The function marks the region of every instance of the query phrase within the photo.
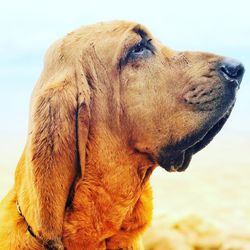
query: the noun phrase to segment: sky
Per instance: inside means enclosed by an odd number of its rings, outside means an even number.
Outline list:
[[[80,26],[102,21],[120,19],[135,21],[146,25],[158,39],[169,47],[179,50],[207,51],[235,58],[243,62],[247,70],[238,95],[238,99],[233,113],[225,127],[219,136],[217,147],[219,149],[222,142],[231,144],[234,140],[238,140],[238,158],[247,157],[250,152],[250,40],[250,1],[246,0],[229,1],[225,0],[213,0],[207,1],[197,0],[179,1],[181,0],[170,1],[166,0],[142,1],[129,0],[123,1],[113,0],[99,1],[95,0],[89,1],[53,1],[49,0],[37,1],[30,0],[14,1],[1,1],[0,16],[0,121],[0,171],[13,171],[25,143],[27,130],[29,98],[33,87],[41,72],[44,54],[49,45],[57,39]]]

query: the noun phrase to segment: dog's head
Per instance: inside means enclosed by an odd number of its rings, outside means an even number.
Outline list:
[[[244,67],[237,61],[213,54],[198,52],[179,52],[166,47],[153,37],[147,29],[141,25],[119,21],[117,22],[105,23],[84,27],[68,35],[64,41],[64,47],[65,55],[72,64],[79,63],[83,73],[78,77],[84,77],[90,88],[90,107],[91,113],[90,130],[100,130],[97,134],[101,136],[101,130],[113,135],[117,138],[122,138],[123,145],[140,154],[145,154],[154,162],[169,171],[182,171],[186,169],[193,155],[207,145],[223,126],[233,108],[236,93],[239,88],[244,72]]]

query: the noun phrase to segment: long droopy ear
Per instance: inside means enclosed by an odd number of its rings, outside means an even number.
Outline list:
[[[61,237],[65,208],[70,189],[79,169],[79,159],[81,166],[81,170],[84,171],[85,157],[85,148],[88,136],[90,95],[88,85],[80,66],[73,63],[68,64],[64,57],[54,52],[46,56],[53,59],[48,59],[41,77],[35,87],[31,101],[31,107],[28,139],[24,154],[25,154],[25,161],[20,186],[17,192],[17,198],[27,222],[32,228],[35,234],[46,242],[60,241]],[[80,158],[78,150],[80,146],[81,150],[81,156]]]

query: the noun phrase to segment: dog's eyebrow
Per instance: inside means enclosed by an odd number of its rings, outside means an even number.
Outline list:
[[[135,27],[133,30],[134,32],[140,35],[142,39],[144,38],[148,38],[149,36],[146,31],[139,27]]]

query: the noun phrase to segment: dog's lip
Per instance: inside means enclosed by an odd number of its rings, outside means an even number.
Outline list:
[[[169,148],[162,151],[158,158],[158,164],[166,170],[170,172],[181,172],[186,170],[191,160],[193,155],[202,149],[210,143],[214,137],[221,129],[230,115],[233,105],[232,105],[222,117],[211,127],[205,132],[201,132],[202,136],[197,135],[198,139],[194,140],[189,138],[185,140],[181,143],[178,143],[177,146],[172,146],[169,151]]]
[[[164,169],[165,169],[169,172],[181,172],[185,170],[188,166],[191,160],[192,156],[192,154],[188,154],[188,152],[186,151],[184,151],[180,153],[180,157],[184,160],[181,163],[181,164],[176,165],[174,161],[173,160],[173,164],[169,167],[164,167]]]
[[[174,164],[169,168],[165,168],[167,171],[172,172],[180,172],[185,171],[189,164],[192,158],[192,154],[189,153],[188,150],[186,151],[184,151],[180,154],[182,154],[183,159],[182,163],[178,165],[174,165]]]

